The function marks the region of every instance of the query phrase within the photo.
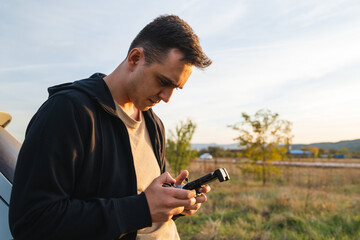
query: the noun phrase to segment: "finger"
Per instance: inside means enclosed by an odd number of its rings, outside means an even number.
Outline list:
[[[184,211],[184,207],[176,207],[178,208],[173,208],[170,212],[171,215],[176,215],[180,214]]]
[[[201,204],[197,204],[195,205],[190,208],[184,208],[184,211],[180,214],[187,215],[191,215],[195,214],[198,210],[200,208]]]
[[[177,200],[173,203],[177,204],[174,206],[178,207],[181,206],[186,208],[190,208],[197,203],[195,198],[189,198],[191,199],[181,200]]]
[[[155,181],[158,181],[160,185],[164,184],[165,183],[175,183],[176,180],[173,178],[171,176],[168,172],[166,172],[164,173],[155,179]]]
[[[192,210],[190,210],[184,209],[184,211],[180,213],[183,215],[192,215],[196,213]]]
[[[189,207],[184,207],[184,210],[191,210],[195,211],[199,210],[200,206],[201,208],[201,203],[196,203],[198,204],[195,204]]]
[[[196,191],[194,190],[188,190],[176,188],[166,188],[166,189],[171,196],[178,199],[186,199],[195,198],[196,196]]]
[[[206,195],[201,193],[201,194],[196,197],[195,200],[196,198],[196,203],[203,203],[207,201],[207,199]]]
[[[168,200],[165,204],[166,207],[171,208],[183,207],[187,207],[187,208],[192,206],[196,204],[197,202],[195,198],[195,197],[193,198],[185,199],[181,199],[173,198]]]
[[[208,185],[203,185],[200,189],[199,187],[199,192],[202,193],[207,193],[211,191],[211,187]]]
[[[183,170],[175,179],[176,180],[175,184],[178,185],[182,185],[184,180],[188,177],[189,173],[187,170]]]

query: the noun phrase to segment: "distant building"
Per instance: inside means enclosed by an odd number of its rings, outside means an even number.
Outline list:
[[[291,150],[288,152],[291,156],[296,157],[312,157],[312,153],[310,151],[298,150]]]
[[[204,154],[200,155],[200,159],[203,160],[211,160],[213,158],[211,154],[209,153],[202,153]]]

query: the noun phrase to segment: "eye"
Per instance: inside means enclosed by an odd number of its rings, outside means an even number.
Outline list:
[[[160,84],[160,85],[165,87],[169,85],[167,81],[161,78],[158,78],[158,80]]]
[[[175,84],[170,80],[162,77],[158,77],[157,79],[160,85],[160,86],[165,87],[170,87],[174,89],[182,89],[182,87],[179,87],[181,86]]]

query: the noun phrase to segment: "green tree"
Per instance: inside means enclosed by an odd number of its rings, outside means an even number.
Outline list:
[[[208,147],[208,151],[213,157],[214,161],[214,165],[215,169],[217,166],[219,156],[220,157],[222,157],[222,153],[223,149],[220,147],[214,146],[210,146]]]
[[[323,155],[327,154],[327,150],[324,148],[319,148],[319,150],[318,154],[321,158],[322,156]]]
[[[245,147],[242,154],[252,160],[251,166],[241,169],[244,171],[248,171],[259,174],[264,186],[267,180],[270,175],[279,171],[272,165],[272,160],[279,160],[284,157],[283,151],[284,149],[279,145],[285,145],[287,148],[291,142],[293,136],[291,134],[291,122],[284,120],[279,120],[279,113],[273,113],[269,110],[258,110],[253,117],[245,113],[242,113],[243,120],[240,122],[231,126],[234,130],[239,131],[239,136],[234,139],[239,141],[241,146]]]
[[[329,150],[329,158],[335,157],[333,156],[337,154],[337,150],[332,148],[332,149]]]
[[[166,157],[169,163],[171,168],[177,176],[177,174],[191,163],[189,161],[197,156],[197,151],[191,149],[191,140],[196,128],[196,124],[190,120],[188,120],[185,122],[181,121],[175,128],[175,132],[170,130],[169,133],[169,137],[166,143]]]
[[[280,156],[282,161],[283,160],[284,160],[288,158],[288,148],[285,146],[280,146],[279,148],[278,146],[277,152]]]
[[[305,146],[301,148],[301,150],[306,151],[308,151],[312,153],[313,158],[317,158],[319,154],[319,148],[318,148],[314,146]]]

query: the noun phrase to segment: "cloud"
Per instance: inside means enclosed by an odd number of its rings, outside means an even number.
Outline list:
[[[193,117],[199,124],[199,135],[195,135],[195,139],[201,139],[200,135],[211,131],[229,132],[225,125],[234,123],[240,120],[240,113],[245,111],[251,114],[261,108],[269,108],[289,120],[293,121],[296,129],[296,141],[305,141],[304,135],[315,139],[311,132],[314,127],[321,126],[323,121],[335,123],[337,119],[334,114],[350,116],[356,121],[360,120],[360,115],[351,113],[359,100],[356,88],[360,90],[356,70],[360,63],[360,49],[358,45],[360,38],[360,29],[352,28],[339,30],[336,35],[332,32],[323,33],[316,36],[303,36],[297,39],[280,40],[269,44],[210,52],[214,62],[212,66],[204,72],[194,72],[189,82],[178,96],[174,96],[170,107],[165,107],[159,110],[173,126],[179,115]],[[313,128],[303,129],[301,124],[313,122]],[[208,141],[219,142],[218,135],[210,135]],[[225,139],[229,142],[232,138],[223,133],[221,139]],[[353,129],[353,135],[360,134],[360,130]],[[171,114],[171,108],[178,110],[176,115]],[[318,136],[329,136],[324,133]],[[330,114],[333,118],[326,118]],[[221,114],[213,114],[217,111]]]
[[[237,1],[225,1],[221,2],[213,0],[204,2],[198,3],[198,1],[193,1],[183,7],[186,7],[180,11],[180,12],[189,23],[195,30],[197,34],[201,39],[216,34],[228,34],[227,30],[228,31],[232,31],[236,23],[247,14],[247,7],[245,3]]]
[[[346,21],[350,16],[353,23],[354,17],[358,15],[359,7],[358,2],[354,1],[330,0],[325,2],[320,0],[308,0],[295,2],[283,1],[278,1],[279,13],[287,17],[287,24],[297,24],[303,27],[308,27],[312,25],[316,25],[322,22],[332,22],[333,25],[342,24]],[[323,27],[334,27],[330,25],[327,26],[323,25]],[[355,17],[358,19],[360,17]]]
[[[14,120],[8,128],[18,134],[24,132],[30,117],[47,97],[46,90],[49,86],[86,77],[97,71],[109,73],[124,59],[130,42],[144,25],[160,14],[177,14],[189,23],[199,36],[206,53],[213,61],[213,65],[204,71],[195,71],[183,90],[176,91],[170,103],[157,106],[155,110],[162,118],[167,128],[171,128],[180,120],[190,117],[198,123],[198,128],[193,141],[228,143],[234,138],[234,132],[226,126],[240,120],[241,112],[255,113],[259,108],[267,108],[280,113],[281,117],[293,121],[295,137],[301,142],[326,136],[332,139],[360,135],[360,129],[354,124],[360,121],[360,116],[356,113],[359,87],[360,41],[360,5],[355,1],[345,1],[331,0],[326,2],[309,0],[301,1],[229,1],[221,2],[212,0],[204,2],[197,0],[179,2],[160,0],[155,4],[150,1],[142,2],[139,9],[139,2],[103,1],[54,1],[46,2],[34,0],[30,2],[2,2],[0,30],[3,34],[0,43],[3,47],[0,57],[0,107],[13,112]]]

